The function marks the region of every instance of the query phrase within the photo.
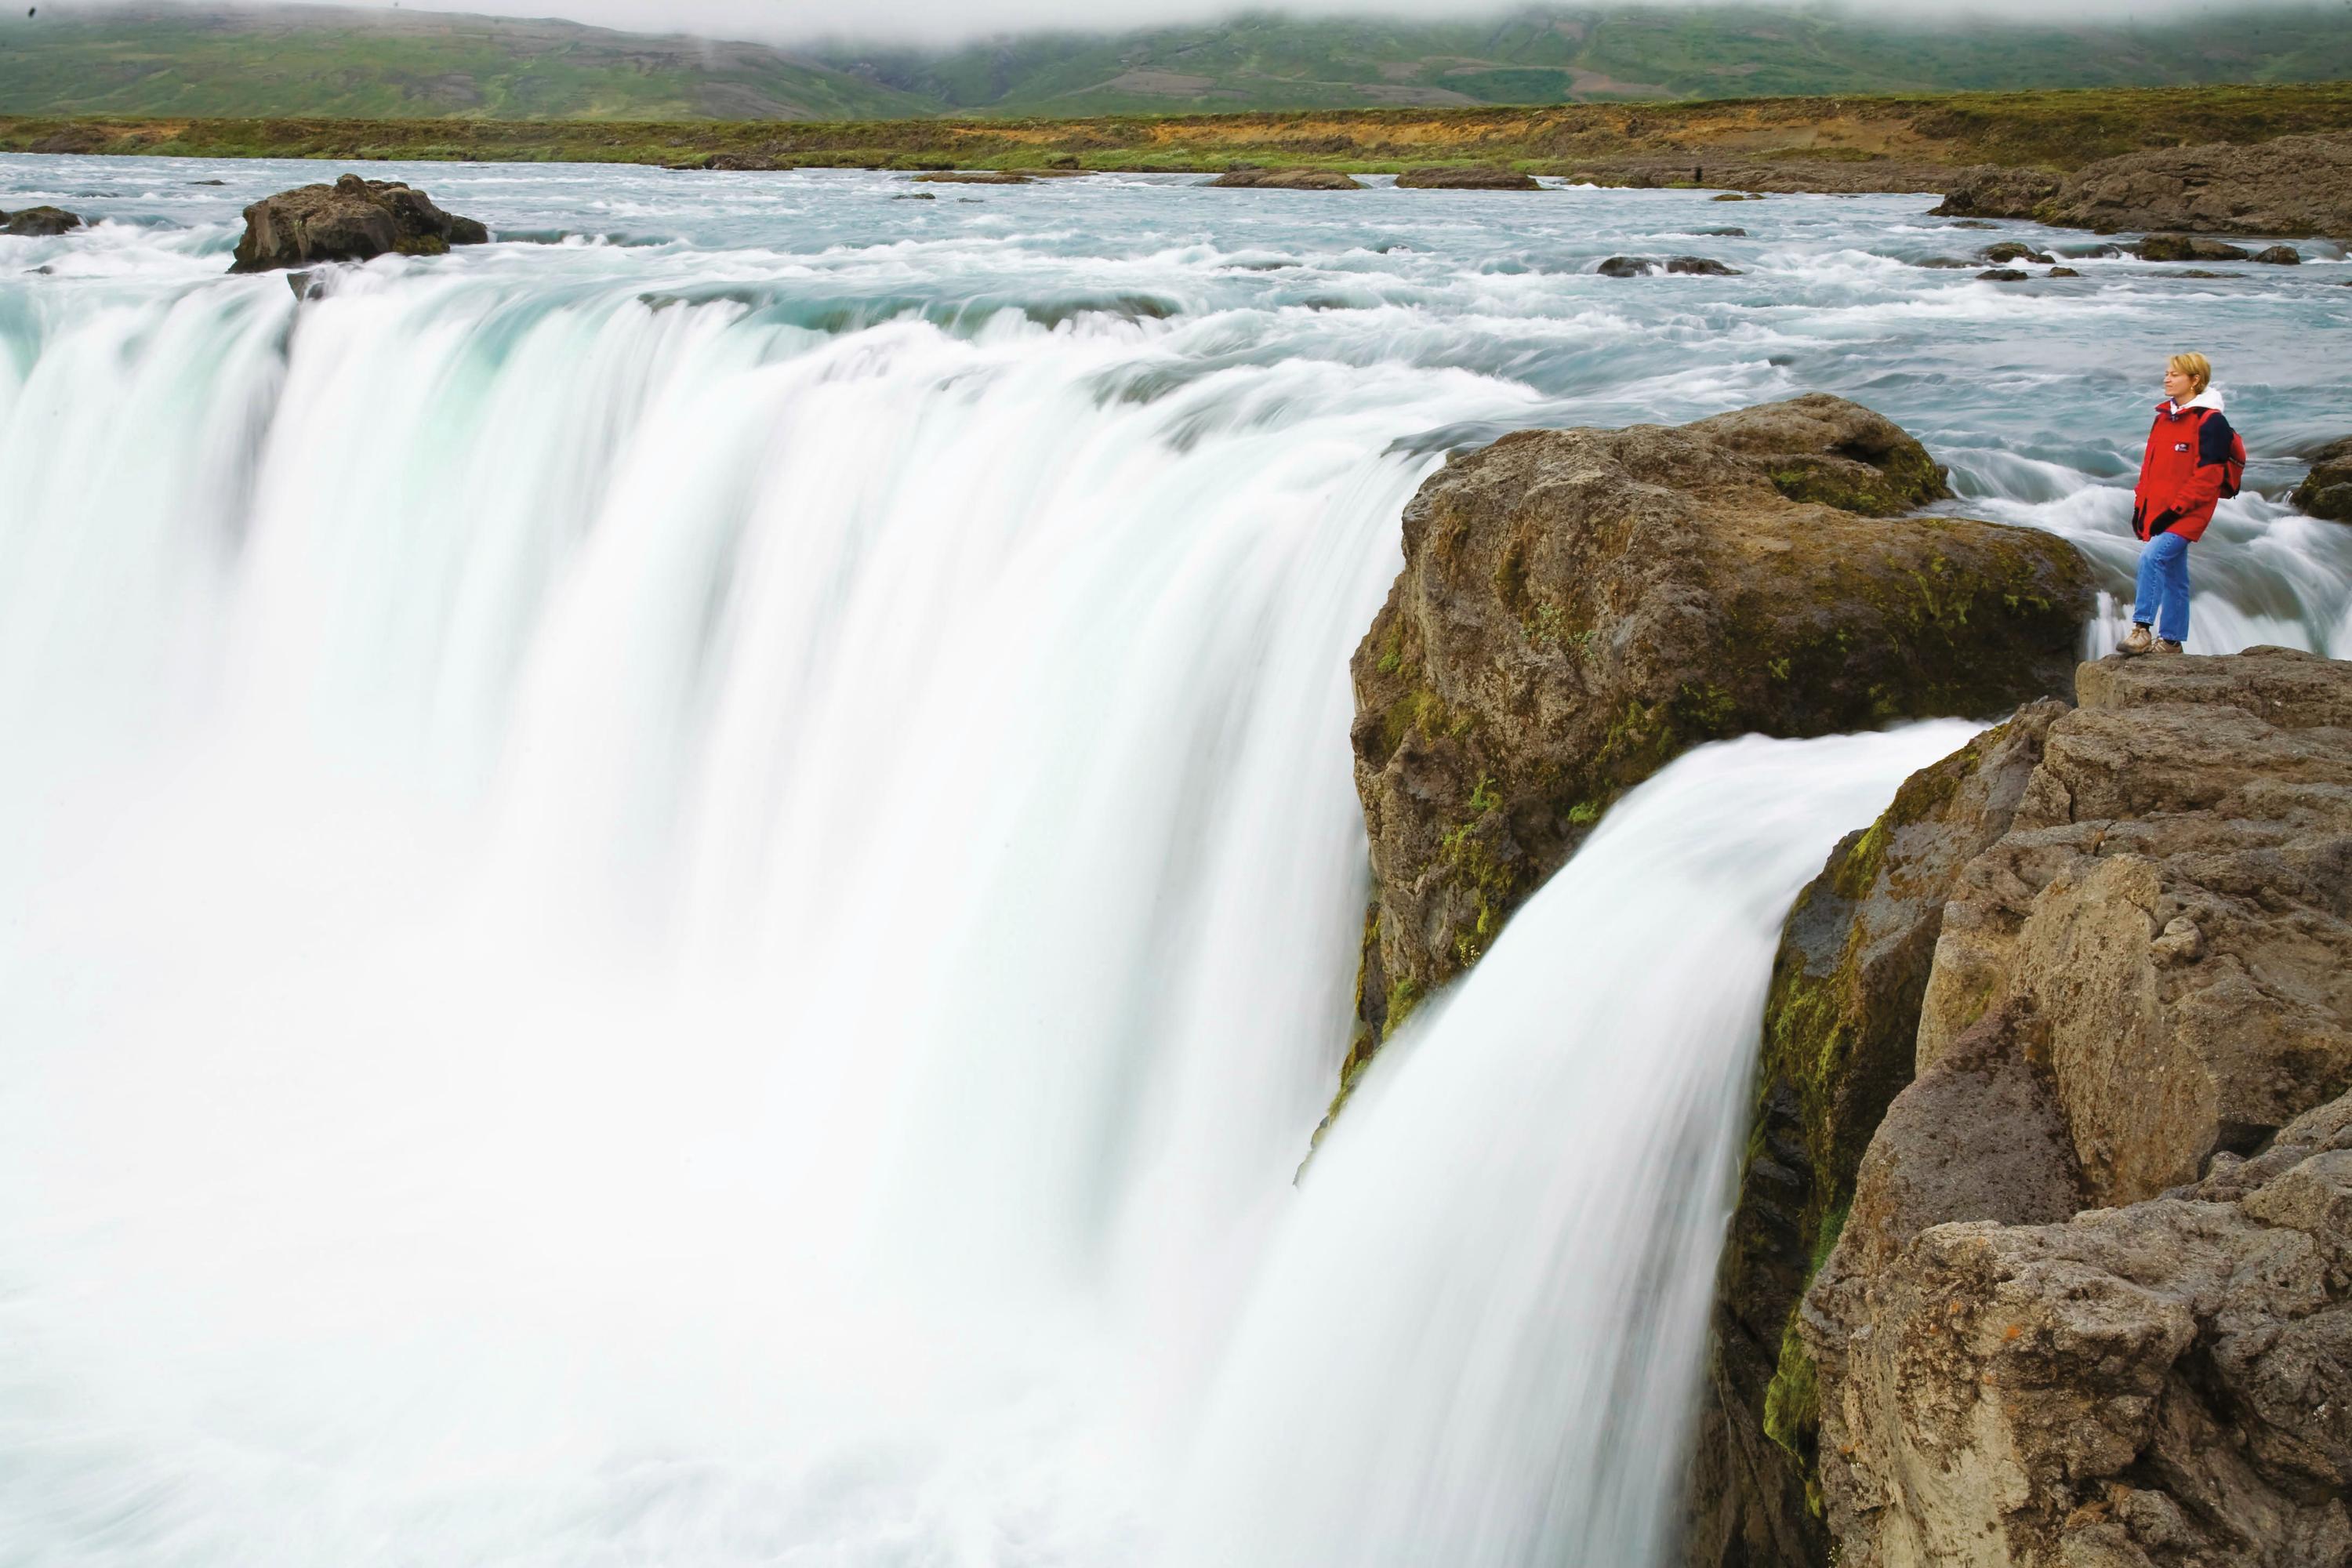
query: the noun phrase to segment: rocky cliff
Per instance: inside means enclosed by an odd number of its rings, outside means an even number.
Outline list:
[[[1775,978],[1758,1127],[1718,1302],[1714,1387],[1692,1556],[1707,1561],[2098,1566],[2352,1563],[2344,1494],[2352,1468],[2352,665],[2273,649],[2227,658],[2100,662],[2081,671],[2078,710],[2040,703],[1908,784],[1885,819],[1842,847],[1792,913]],[[1819,1269],[1779,1341],[1760,1411],[1752,1397],[1771,1316],[1800,1258]]]
[[[1358,708],[1351,736],[1378,890],[1365,923],[1354,1071],[1405,1012],[1482,953],[1522,900],[1566,858],[1613,799],[1695,743],[1746,732],[1812,736],[1927,715],[1998,715],[2042,694],[2067,692],[2090,587],[2084,563],[2063,541],[2032,531],[1954,518],[1905,516],[1947,494],[1938,465],[1895,425],[1857,405],[1820,394],[1676,426],[1520,432],[1452,461],[1426,483],[1403,514],[1405,565],[1351,664]]]

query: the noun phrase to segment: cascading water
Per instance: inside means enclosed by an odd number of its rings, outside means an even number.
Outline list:
[[[1911,202],[1775,199],[1725,253],[1746,277],[1619,284],[1588,268],[1710,216],[1674,192],[1290,199],[1106,180],[892,206],[886,176],[446,168],[401,172],[525,243],[344,271],[299,306],[280,279],[220,277],[239,203],[317,174],[303,166],[0,158],[5,205],[50,199],[112,220],[62,240],[0,240],[0,1562],[991,1564],[1641,1562],[1655,1534],[1769,931],[1793,886],[1950,733],[1722,748],[1688,760],[1633,801],[1367,1090],[1297,1189],[1289,1179],[1337,1077],[1365,884],[1344,661],[1397,569],[1397,512],[1446,447],[1525,425],[1687,417],[1817,384],[1874,402],[1954,460],[1963,510],[2067,531],[2127,590],[2121,489],[2146,399],[2096,344],[2170,327],[2160,289],[2117,268],[2029,304],[1895,258],[1944,242]],[[2352,641],[2348,538],[2250,492],[2199,556],[2198,644]],[[2294,345],[2326,302],[2319,261],[2215,306],[2217,361],[2266,364],[2241,426],[2351,399]],[[1978,327],[2022,309],[2043,316],[1996,353]],[[2098,411],[2054,443],[2060,405]]]
[[[1349,1564],[1650,1563],[1668,1559],[1672,1503],[1696,1395],[1707,1301],[1735,1175],[1757,1026],[1782,916],[1845,829],[1881,812],[1904,776],[1963,745],[1975,726],[1946,721],[1888,733],[1791,743],[1754,738],[1700,749],[1624,799],[1565,868],[1529,900],[1456,994],[1381,1054],[1324,1146],[1268,1258],[1194,1450],[1194,1527],[1184,1561]]]

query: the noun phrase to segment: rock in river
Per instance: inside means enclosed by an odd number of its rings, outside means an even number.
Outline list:
[[[312,184],[267,197],[245,208],[246,230],[236,249],[231,272],[250,273],[331,261],[362,260],[389,252],[415,256],[445,254],[452,246],[487,243],[489,234],[479,221],[445,213],[423,192],[398,182],[369,181],[347,173],[332,184]]]
[[[2159,233],[2147,236],[2138,247],[2139,258],[2148,261],[2236,261],[2249,259],[2249,253],[2242,247],[2221,241],[2179,233]]]
[[[1940,467],[1892,422],[1841,398],[1817,394],[1674,427],[1524,431],[1448,462],[1404,510],[1405,567],[1354,658],[1356,779],[1369,829],[1377,890],[1363,942],[1357,1065],[1405,1010],[1476,959],[1520,902],[1567,858],[1612,800],[1693,744],[1748,731],[1810,736],[1933,714],[1997,714],[2037,695],[2068,691],[2091,581],[2075,549],[2050,533],[1963,519],[1904,515],[1948,494]]]
[[[84,226],[84,220],[73,213],[50,205],[41,205],[8,213],[0,213],[0,233],[16,237],[51,237]]]
[[[1202,184],[1213,187],[1318,191],[1358,190],[1365,188],[1360,183],[1344,173],[1324,169],[1302,168],[1242,168],[1230,170]]]
[[[2293,494],[2293,505],[2308,515],[2352,523],[2352,435],[2330,443],[2315,455],[2308,473]]]
[[[1456,167],[1440,166],[1412,168],[1400,174],[1394,183],[1399,189],[1459,189],[1529,191],[1542,188],[1532,176],[1497,164]]]

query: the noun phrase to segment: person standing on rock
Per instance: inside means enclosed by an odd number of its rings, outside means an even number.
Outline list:
[[[2220,500],[2238,494],[2245,459],[2244,447],[2225,417],[2221,395],[2210,388],[2211,366],[2203,353],[2185,353],[2170,356],[2163,380],[2166,399],[2158,405],[2135,494],[2134,531],[2145,543],[2138,568],[2132,629],[2118,646],[2122,654],[2179,654],[2188,631],[2189,612],[2189,545],[2201,537]]]

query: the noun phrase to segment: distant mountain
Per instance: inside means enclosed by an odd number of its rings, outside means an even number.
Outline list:
[[[2145,22],[1898,26],[1849,15],[1750,6],[1523,10],[1474,23],[1308,21],[1258,14],[1219,24],[1103,35],[1030,34],[938,49],[824,43],[797,48],[624,33],[563,22],[308,6],[221,10],[159,5],[0,18],[0,113],[394,118],[828,120],[1035,114],[1046,116],[1957,90],[2352,79],[2352,5],[2229,10]]]
[[[1853,15],[1746,5],[1531,9],[1475,23],[1323,22],[1256,15],[1217,26],[1160,28],[1110,37],[1027,35],[940,51],[825,46],[806,51],[813,59],[962,112],[1100,113],[1390,105],[1444,105],[2323,80],[2352,78],[2352,6],[2332,5],[2222,10],[2160,22],[2021,25],[1972,19],[1946,26],[1897,26]]]
[[[289,115],[375,118],[848,120],[929,116],[940,105],[767,45],[634,34],[552,20],[522,20],[454,14],[294,5],[226,9],[139,5],[62,16],[47,6],[32,16],[0,12],[0,112],[240,117]]]

